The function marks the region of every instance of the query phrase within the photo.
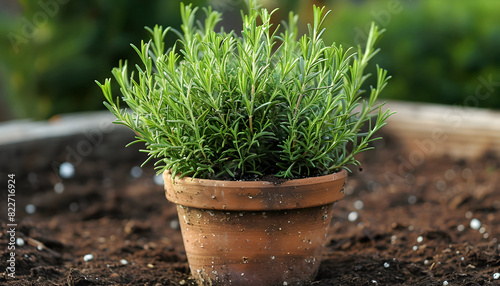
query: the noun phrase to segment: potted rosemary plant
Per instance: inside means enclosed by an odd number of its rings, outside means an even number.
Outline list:
[[[290,285],[312,282],[317,272],[331,219],[333,203],[342,198],[347,167],[360,164],[354,155],[369,149],[376,131],[384,125],[391,113],[382,111],[376,101],[388,80],[387,72],[377,66],[377,83],[363,99],[361,87],[368,76],[363,72],[369,61],[378,51],[373,48],[382,31],[372,24],[366,46],[356,52],[335,44],[327,45],[322,39],[325,8],[314,7],[314,22],[308,26],[308,33],[299,38],[297,31],[297,16],[292,14],[284,27],[274,27],[271,23],[272,12],[258,8],[252,0],[246,13],[242,13],[243,28],[240,36],[237,32],[215,31],[216,24],[221,20],[221,14],[208,8],[204,23],[194,21],[197,8],[181,4],[182,31],[156,26],[149,30],[152,39],[134,48],[142,61],[135,74],[129,74],[126,62],[111,71],[121,88],[122,98],[129,108],[121,108],[119,99],[112,95],[110,78],[100,85],[105,96],[107,108],[117,117],[116,123],[125,125],[137,133],[137,140],[131,143],[143,142],[150,159],[155,160],[159,173],[164,173],[166,197],[177,205],[185,247],[192,274],[201,284]],[[164,36],[172,30],[180,38],[173,47],[165,49]],[[368,125],[366,133],[360,131],[363,125]]]

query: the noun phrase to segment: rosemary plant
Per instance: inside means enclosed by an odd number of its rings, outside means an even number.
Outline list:
[[[131,143],[144,142],[150,159],[157,159],[156,165],[160,172],[169,169],[176,175],[202,178],[239,179],[269,175],[291,178],[328,174],[360,163],[354,155],[371,148],[369,143],[376,139],[373,134],[383,126],[390,115],[389,111],[383,112],[376,101],[388,80],[387,72],[377,66],[377,83],[364,98],[360,87],[370,75],[363,73],[367,64],[378,51],[373,47],[383,30],[372,24],[366,46],[356,52],[336,44],[328,45],[323,42],[322,35],[325,30],[322,26],[326,15],[324,8],[314,7],[314,22],[308,25],[308,33],[298,38],[297,27],[298,16],[291,13],[283,28],[272,26],[271,17],[274,11],[256,8],[256,0],[251,0],[247,14],[242,13],[243,28],[240,36],[233,32],[215,31],[216,24],[221,21],[221,14],[208,8],[204,22],[196,21],[197,8],[181,3],[182,31],[160,27],[147,28],[152,40],[133,46],[143,63],[136,67],[136,73],[129,74],[126,61],[111,71],[121,88],[122,98],[129,108],[124,110],[120,105],[120,99],[112,96],[110,79],[99,85],[104,93],[106,106],[117,118],[116,123],[125,125],[137,133],[137,140]],[[172,48],[165,49],[164,38],[168,32],[175,32],[180,38]],[[368,125],[367,132],[361,132],[361,126]]]

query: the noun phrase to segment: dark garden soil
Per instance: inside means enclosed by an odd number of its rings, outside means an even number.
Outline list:
[[[360,160],[364,163],[362,171],[355,170],[348,180],[345,198],[336,204],[328,245],[315,285],[500,285],[500,280],[494,274],[500,272],[500,159],[486,155],[480,160],[459,161],[448,158],[433,158],[422,150],[405,151],[390,138],[377,143],[378,150],[366,152]],[[165,199],[162,186],[155,184],[151,165],[146,166],[141,174],[134,166],[139,166],[143,158],[139,152],[134,156],[121,156],[122,149],[116,148],[100,153],[97,145],[94,153],[101,156],[83,156],[76,166],[74,178],[60,180],[54,169],[55,164],[34,171],[16,170],[16,235],[24,241],[24,245],[15,245],[15,278],[7,277],[6,262],[10,257],[7,212],[7,175],[2,172],[1,185],[1,266],[0,285],[192,285],[179,227],[175,207]],[[56,162],[62,162],[67,155],[68,150],[63,144],[51,155]]]

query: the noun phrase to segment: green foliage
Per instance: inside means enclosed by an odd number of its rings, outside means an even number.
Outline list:
[[[180,25],[180,18],[175,12],[165,17],[165,11],[177,10],[178,2],[157,0],[139,2],[130,0],[120,1],[119,5],[111,1],[90,0],[86,1],[7,1],[18,4],[17,12],[5,13],[0,3],[0,89],[4,109],[0,106],[0,119],[21,118],[46,119],[56,114],[88,110],[102,109],[102,95],[98,87],[90,83],[96,78],[104,78],[120,58],[133,57],[135,52],[129,49],[128,44],[139,40],[147,34],[142,27],[158,23],[169,25]],[[175,42],[175,37],[166,40],[170,43]]]
[[[144,142],[150,159],[156,158],[159,172],[169,168],[176,175],[208,178],[238,179],[269,174],[287,178],[327,174],[351,164],[359,165],[354,155],[368,149],[374,133],[385,124],[389,111],[382,111],[375,102],[388,80],[387,72],[377,67],[376,87],[370,89],[367,99],[362,99],[360,87],[368,77],[364,70],[370,59],[378,52],[372,47],[382,32],[373,24],[365,49],[354,53],[337,44],[327,45],[321,38],[325,31],[322,27],[326,14],[323,8],[314,7],[314,21],[308,27],[308,33],[297,39],[297,16],[291,13],[283,31],[272,25],[271,17],[274,12],[257,8],[255,1],[251,1],[247,14],[242,13],[243,29],[239,37],[235,32],[215,31],[216,24],[221,21],[221,13],[205,8],[205,22],[195,21],[196,7],[181,5],[182,31],[156,26],[150,31],[152,40],[133,47],[141,59],[141,65],[136,65],[136,73],[129,74],[126,61],[112,72],[121,89],[122,97],[130,109],[121,109],[120,100],[112,95],[110,78],[100,85],[106,98],[105,106],[117,117],[116,123],[126,125],[137,133],[137,142]],[[178,34],[180,40],[172,48],[165,50],[164,38],[171,30]],[[365,122],[369,124],[367,133],[359,133]],[[374,119],[372,111],[378,111]]]
[[[413,101],[430,102],[500,109],[500,25],[498,25],[498,11],[500,11],[500,1],[480,0],[475,1],[463,0],[454,0],[452,5],[447,1],[422,0],[418,1],[393,1],[381,0],[359,1],[340,0],[330,1],[328,7],[335,11],[335,17],[329,17],[326,24],[329,28],[324,38],[350,44],[361,42],[365,39],[371,20],[387,30],[378,45],[384,52],[377,55],[374,60],[385,67],[394,78],[383,94],[384,98]]]

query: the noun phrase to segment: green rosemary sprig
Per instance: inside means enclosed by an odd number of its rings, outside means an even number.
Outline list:
[[[308,33],[297,40],[297,16],[291,12],[282,32],[270,22],[273,12],[257,8],[256,1],[251,0],[248,13],[242,14],[243,28],[240,36],[233,32],[215,31],[216,24],[221,21],[221,13],[204,8],[206,16],[204,23],[196,21],[197,8],[181,4],[182,31],[158,26],[147,29],[151,35],[151,40],[134,47],[143,64],[135,66],[136,74],[128,72],[127,63],[121,63],[112,72],[121,89],[123,101],[129,108],[122,108],[119,100],[111,94],[111,79],[99,84],[104,94],[106,107],[117,117],[116,123],[125,125],[137,133],[137,140],[131,143],[144,142],[150,159],[155,159],[159,173],[169,168],[175,175],[207,178],[242,178],[269,174],[289,178],[327,174],[349,166],[361,164],[353,156],[372,147],[368,144],[374,140],[374,133],[382,127],[391,113],[377,106],[377,98],[386,85],[389,78],[386,71],[377,66],[377,85],[371,89],[367,97],[363,99],[361,87],[369,76],[363,72],[370,60],[378,51],[373,48],[382,31],[372,23],[366,47],[355,53],[336,44],[328,45],[323,42],[322,35],[325,31],[322,25],[327,14],[324,9],[314,6],[314,21],[308,28]],[[164,37],[172,30],[180,37],[177,44],[165,51]],[[361,127],[367,124],[369,132],[361,133]]]

